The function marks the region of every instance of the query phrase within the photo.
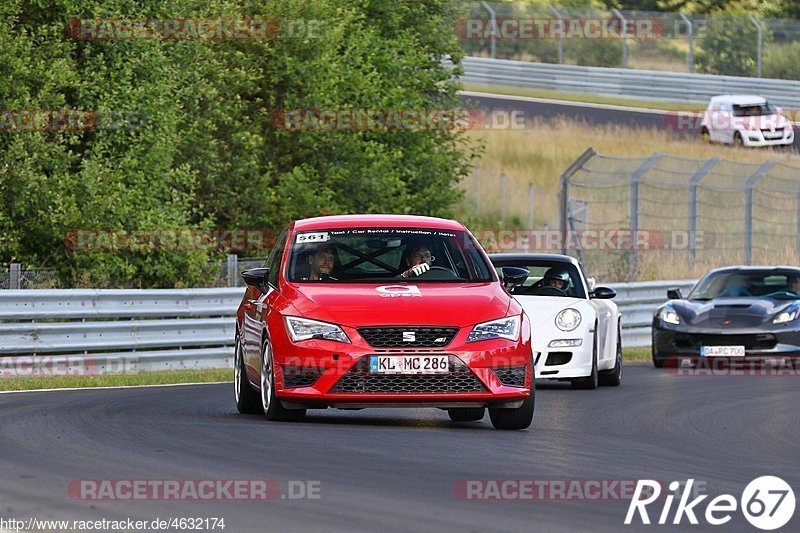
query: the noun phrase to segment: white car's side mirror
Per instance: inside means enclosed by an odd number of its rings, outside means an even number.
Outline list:
[[[587,283],[589,291],[589,292],[593,292],[594,291],[596,286],[596,282],[595,278],[591,277],[590,277],[588,278],[587,279]]]

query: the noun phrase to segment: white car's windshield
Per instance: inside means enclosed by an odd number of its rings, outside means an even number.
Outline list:
[[[291,282],[378,282],[405,279],[416,282],[436,282],[449,281],[472,282],[488,282],[496,280],[490,266],[484,258],[479,245],[467,232],[420,228],[345,228],[311,232],[299,232],[293,236],[287,276]]]
[[[777,114],[777,110],[769,103],[761,103],[763,104],[741,105],[733,104],[733,110],[734,116],[748,117],[749,116],[764,116]]]
[[[505,266],[511,266],[525,268],[529,271],[528,279],[525,283],[513,287],[510,292],[516,296],[532,295],[539,296],[571,297],[586,298],[586,294],[577,268],[570,263],[555,261],[537,261],[533,262],[517,261],[509,262],[495,262],[495,266],[498,270],[498,274],[502,275],[501,268]]]

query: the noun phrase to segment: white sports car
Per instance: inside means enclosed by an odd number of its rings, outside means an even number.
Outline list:
[[[594,287],[594,279],[585,277],[578,262],[572,257],[554,254],[509,253],[489,255],[502,280],[501,267],[522,267],[529,271],[527,280],[521,284],[507,286],[510,293],[520,302],[529,318],[531,325],[536,378],[569,380],[574,388],[594,389],[599,385],[618,386],[622,381],[622,359],[620,325],[620,315],[617,305],[609,300],[617,294],[613,289],[606,287]]]

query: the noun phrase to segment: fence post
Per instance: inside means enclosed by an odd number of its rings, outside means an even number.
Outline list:
[[[529,186],[529,215],[528,226],[530,230],[533,230],[535,225],[535,206],[534,202],[535,198],[535,187],[532,182]]]
[[[563,17],[560,13],[555,7],[550,4],[546,5],[554,14],[559,21],[558,47],[558,63],[563,65],[564,55],[564,48],[563,41],[565,28],[564,25]]]
[[[688,42],[689,46],[688,55],[688,72],[693,74],[694,70],[694,28],[692,23],[690,19],[683,13],[678,14],[687,25],[688,29]]]
[[[620,11],[615,8],[612,11],[616,17],[620,18],[621,28],[622,42],[623,46],[622,51],[622,68],[628,68],[628,57],[627,34],[627,21]]]
[[[644,174],[654,166],[664,155],[663,153],[656,153],[649,158],[632,174],[630,186],[630,223],[631,243],[639,242],[637,235],[639,228],[638,214],[639,204],[639,185]],[[638,251],[635,246],[631,246],[631,252],[629,278],[629,282],[634,281],[638,268]]]
[[[752,264],[752,244],[753,222],[752,216],[753,192],[758,181],[765,176],[774,165],[777,164],[777,161],[767,161],[758,168],[747,180],[745,194],[745,218],[744,222],[745,226],[745,262],[748,266]]]
[[[14,290],[21,289],[21,266],[19,263],[15,263],[11,262],[9,268],[9,289]]]
[[[694,266],[696,255],[697,225],[697,193],[701,180],[722,160],[721,156],[708,161],[690,178],[689,225],[689,255],[688,262],[690,271]]]
[[[237,279],[238,273],[238,256],[235,254],[228,254],[227,257],[228,287],[235,287]]]
[[[480,166],[475,166],[476,184],[476,216],[480,216],[481,204],[481,171]]]
[[[762,66],[763,44],[763,30],[761,25],[755,17],[751,15],[749,18],[752,23],[756,26],[758,32],[757,53],[757,77],[760,78],[762,77]]]
[[[507,177],[505,174],[501,174],[501,195],[502,199],[501,210],[501,218],[505,228],[507,209]]]
[[[492,7],[485,1],[482,1],[481,4],[490,14],[491,25],[490,48],[490,57],[495,60],[496,52],[496,30],[497,32],[496,14]]]
[[[567,240],[569,209],[569,181],[574,174],[589,160],[598,153],[593,148],[589,147],[578,159],[576,159],[560,177],[559,204],[559,227],[561,235],[561,254],[568,254],[567,246],[568,238]]]

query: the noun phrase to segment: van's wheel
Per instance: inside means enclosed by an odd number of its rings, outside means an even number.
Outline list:
[[[589,390],[597,388],[599,381],[597,362],[598,339],[597,330],[597,324],[595,324],[595,332],[593,340],[592,367],[590,375],[586,377],[573,379],[571,382],[572,387],[576,389],[587,389]]]
[[[277,397],[275,391],[274,364],[271,344],[268,339],[265,339],[262,345],[261,370],[261,402],[264,414],[267,419],[273,421],[300,421],[305,417],[306,409],[286,409]]]
[[[704,127],[701,127],[700,135],[703,142],[710,143],[710,133],[707,127],[703,126]]]
[[[605,386],[618,386],[621,384],[622,372],[622,352],[621,331],[621,327],[618,323],[618,337],[616,349],[615,365],[612,369],[600,372],[599,377],[599,384]]]
[[[466,422],[479,421],[483,419],[485,415],[485,407],[477,407],[475,408],[456,408],[448,409],[448,414],[451,420],[455,422]]]
[[[238,333],[235,340],[234,383],[235,401],[238,412],[244,414],[258,414],[263,412],[260,396],[251,386],[247,377],[246,370],[243,358],[243,348]]]
[[[738,131],[734,133],[733,140],[733,144],[737,147],[744,147],[744,144],[743,139],[741,134]]]

